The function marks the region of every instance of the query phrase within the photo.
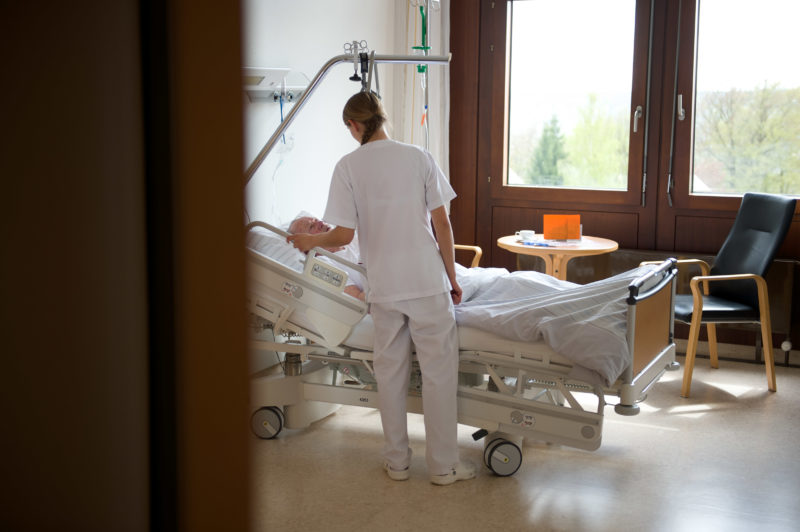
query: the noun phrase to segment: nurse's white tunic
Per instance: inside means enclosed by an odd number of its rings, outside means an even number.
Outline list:
[[[374,362],[385,441],[383,456],[390,467],[400,469],[408,468],[410,461],[407,428],[406,400],[409,383],[412,342],[415,346],[423,378],[422,386],[428,471],[432,475],[448,474],[458,462],[457,433],[457,399],[458,341],[449,281],[431,228],[430,212],[454,198],[455,193],[429,153],[423,149],[391,140],[368,142],[341,159],[334,170],[324,220],[329,223],[357,230],[362,259],[367,270],[368,294],[374,326]]]
[[[370,302],[405,300],[449,291],[449,284],[430,224],[430,212],[453,199],[456,194],[429,153],[421,148],[391,140],[382,140],[367,143],[341,159],[334,170],[324,220],[334,225],[357,229],[361,254],[368,276]]]

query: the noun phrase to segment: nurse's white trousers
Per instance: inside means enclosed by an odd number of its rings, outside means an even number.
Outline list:
[[[432,475],[447,474],[459,462],[457,437],[458,337],[452,300],[448,293],[394,302],[370,303],[374,326],[374,367],[378,388],[381,418],[385,440],[383,458],[394,470],[409,467],[410,453],[408,442],[406,401],[410,379],[412,340],[414,345],[422,374],[422,389],[428,473]]]

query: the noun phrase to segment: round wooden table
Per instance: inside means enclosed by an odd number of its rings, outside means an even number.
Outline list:
[[[531,255],[541,257],[545,263],[545,273],[561,280],[566,280],[567,268],[568,261],[575,257],[609,253],[618,249],[618,243],[612,240],[598,237],[583,236],[580,241],[544,241],[542,235],[537,234],[533,244],[523,244],[516,235],[505,236],[497,239],[497,245],[502,248],[513,252],[519,255]],[[519,257],[517,257],[517,265],[519,270]]]

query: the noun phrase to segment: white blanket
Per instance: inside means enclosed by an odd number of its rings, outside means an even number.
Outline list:
[[[631,270],[610,278],[584,285],[562,281],[538,272],[524,271],[509,273],[505,269],[458,268],[458,279],[464,291],[462,303],[456,306],[456,320],[461,325],[488,331],[515,340],[529,342],[543,341],[553,349],[576,364],[597,372],[608,386],[615,382],[629,363],[629,353],[626,340],[627,310],[626,298],[629,282],[656,267],[646,266]]]

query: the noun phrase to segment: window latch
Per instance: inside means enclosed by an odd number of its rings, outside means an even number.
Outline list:
[[[642,105],[638,105],[640,106],[637,106],[634,112],[633,121],[633,133],[637,133],[638,131],[638,120],[642,117],[643,111]]]

